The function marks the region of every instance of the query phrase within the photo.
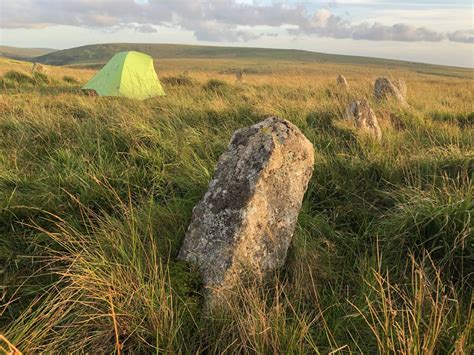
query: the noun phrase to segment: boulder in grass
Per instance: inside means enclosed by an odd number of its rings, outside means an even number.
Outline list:
[[[343,75],[338,75],[337,79],[336,80],[337,84],[341,87],[345,89],[349,89],[349,85],[346,79]]]
[[[48,74],[49,71],[48,70],[44,65],[35,62],[32,67],[32,73],[37,73]]]
[[[371,135],[378,140],[381,140],[382,136],[382,133],[376,116],[372,109],[371,109],[367,100],[363,100],[359,101],[355,101],[348,105],[346,111],[345,118],[351,120],[355,123],[356,127],[363,130]]]
[[[221,155],[214,175],[203,198],[193,209],[192,219],[179,254],[179,258],[197,266],[201,274],[208,294],[213,298],[218,297],[244,280],[262,280],[285,263],[288,248],[292,239],[303,197],[313,171],[314,155],[313,146],[297,127],[282,118],[270,117],[261,122],[235,132],[226,151]]]
[[[376,100],[383,100],[389,98],[394,98],[400,105],[405,106],[407,105],[406,99],[398,87],[387,78],[385,77],[380,77],[376,80],[374,90]]]

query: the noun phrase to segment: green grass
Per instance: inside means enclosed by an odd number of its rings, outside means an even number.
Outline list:
[[[10,71],[6,73],[5,73],[2,79],[4,80],[8,80],[17,84],[34,84],[35,82],[34,78],[29,75],[29,74],[19,71]]]
[[[22,90],[26,87],[30,87],[30,88],[42,86],[47,86],[52,83],[53,79],[46,74],[39,72],[35,72],[31,75],[23,71],[19,71],[11,70],[4,74],[4,75],[0,80],[0,85],[5,89],[10,89],[15,88],[18,90]]]
[[[208,62],[215,70],[196,70],[183,82],[179,73],[198,62],[177,63],[172,69],[159,70],[167,96],[141,102],[124,99],[88,97],[79,92],[79,84],[63,79],[63,69],[52,70],[50,83],[33,84],[17,74],[4,75],[2,80],[16,85],[0,87],[0,252],[2,303],[0,310],[0,331],[24,353],[80,351],[114,353],[330,353],[467,353],[471,352],[473,236],[473,128],[469,123],[472,80],[413,74],[408,82],[410,107],[401,109],[390,103],[373,103],[370,75],[357,67],[346,68],[351,90],[344,94],[334,84],[337,65],[325,77],[317,66],[293,65],[281,63],[274,67],[277,74],[265,76],[261,72],[246,75],[244,83],[236,83],[234,74],[219,74],[223,67],[241,67],[241,63]],[[224,310],[204,311],[201,281],[192,266],[175,260],[194,207],[206,190],[217,161],[236,129],[252,124],[269,115],[278,115],[295,123],[313,143],[315,150],[315,170],[305,197],[287,263],[266,285],[240,286]],[[379,143],[341,119],[347,99],[367,96],[380,120],[384,136]],[[89,72],[66,70],[82,84]]]

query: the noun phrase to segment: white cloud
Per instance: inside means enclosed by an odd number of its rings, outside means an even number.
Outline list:
[[[474,11],[473,7],[466,8],[462,7],[440,7],[436,6],[422,6],[397,9],[388,9],[380,8],[372,9],[365,19],[366,22],[381,22],[389,25],[397,22],[412,23],[417,23],[427,27],[435,28],[439,31],[449,32],[453,30],[453,26],[460,28],[469,28],[473,26]]]
[[[451,41],[455,42],[470,43],[474,43],[474,32],[473,28],[468,30],[460,30],[449,33],[448,32],[448,37]]]
[[[436,32],[423,27],[417,27],[410,25],[399,23],[392,25],[384,25],[378,22],[372,23],[365,22],[358,24],[354,24],[349,21],[334,15],[326,10],[319,10],[306,23],[290,31],[294,34],[315,34],[326,37],[339,38],[351,38],[357,40],[388,41],[404,41],[408,42],[419,41],[426,41],[435,42],[443,40],[446,34]]]
[[[304,3],[267,2],[263,3],[246,0],[211,0],[201,1],[179,0],[81,0],[70,1],[49,0],[17,0],[2,2],[1,28],[33,28],[63,25],[90,28],[104,28],[114,30],[120,28],[132,28],[136,31],[144,33],[156,33],[154,26],[171,26],[182,29],[192,31],[198,40],[226,42],[246,42],[265,36],[265,32],[255,31],[260,26],[266,26],[277,29],[293,26],[289,33],[293,35],[313,35],[332,38],[347,38],[359,40],[384,41],[402,41],[406,42],[421,41],[435,42],[447,39],[451,41],[471,43],[473,37],[465,30],[452,31],[448,34],[421,26],[404,23],[391,23],[376,21],[356,23],[323,9],[311,13]],[[338,0],[329,2],[336,4],[348,4],[375,3],[375,1]]]

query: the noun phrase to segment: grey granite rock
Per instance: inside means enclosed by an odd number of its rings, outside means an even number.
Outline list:
[[[406,98],[405,97],[396,85],[393,84],[388,78],[384,77],[380,77],[376,80],[374,90],[376,100],[383,100],[389,98],[394,98],[399,104],[403,106],[407,106]]]
[[[220,157],[215,173],[202,200],[193,209],[192,219],[178,257],[196,265],[201,273],[205,287],[211,295],[231,288],[248,277],[260,280],[284,264],[289,246],[293,235],[303,197],[313,171],[314,155],[313,146],[297,127],[285,120],[275,117],[270,117],[259,123],[235,132],[227,149]]]

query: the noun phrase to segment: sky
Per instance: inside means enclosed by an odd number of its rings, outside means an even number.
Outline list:
[[[309,0],[305,1],[289,0],[114,0],[0,0],[0,44],[21,47],[39,47],[61,49],[96,43],[126,42],[200,44],[211,45],[301,49],[327,53],[369,56],[457,66],[474,67],[474,14],[472,0]]]

